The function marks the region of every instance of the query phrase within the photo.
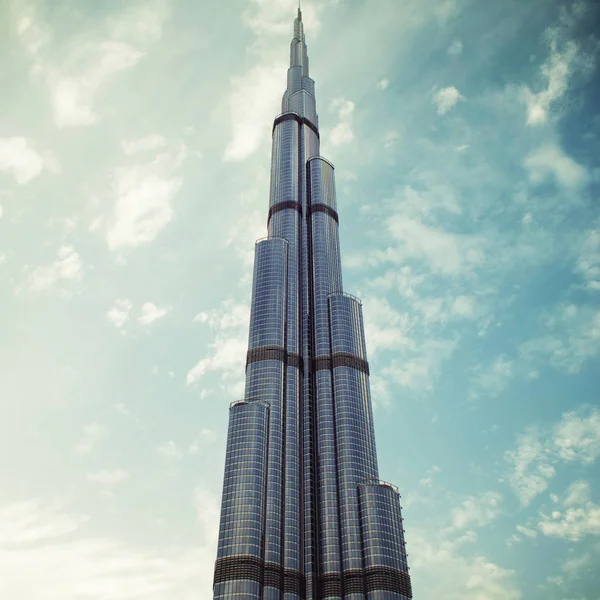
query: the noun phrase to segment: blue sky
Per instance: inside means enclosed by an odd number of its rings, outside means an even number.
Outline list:
[[[22,600],[200,600],[209,599],[229,403],[242,395],[254,240],[266,234],[271,125],[283,91],[295,8],[293,0],[231,0],[225,3],[166,0],[81,2],[9,0],[0,6],[0,209],[0,597]],[[421,600],[598,600],[600,585],[600,407],[600,217],[599,8],[595,2],[444,0],[306,0],[304,10],[312,76],[316,79],[323,155],[335,163],[346,290],[364,299],[381,475],[401,487],[415,597]]]

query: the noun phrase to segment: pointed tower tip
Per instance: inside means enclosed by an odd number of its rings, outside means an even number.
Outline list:
[[[301,0],[298,0],[298,20],[302,20],[301,4]]]

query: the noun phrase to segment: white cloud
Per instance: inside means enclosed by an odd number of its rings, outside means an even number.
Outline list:
[[[67,515],[61,512],[61,507],[59,503],[44,505],[41,501],[34,499],[0,507],[0,545],[5,546],[19,544],[28,544],[63,536],[76,530],[80,525],[89,519],[83,515]]]
[[[393,148],[397,143],[399,139],[399,134],[395,131],[389,131],[385,133],[384,142],[384,147],[390,149],[388,148]]]
[[[567,496],[564,501],[564,505],[569,506],[585,504],[587,502],[591,499],[591,493],[590,484],[586,481],[580,480],[572,483],[567,490]]]
[[[156,320],[161,318],[165,316],[171,309],[171,307],[160,308],[150,302],[147,302],[142,305],[141,314],[138,320],[141,324],[146,325],[150,324]]]
[[[254,65],[245,75],[231,78],[230,92],[227,102],[230,112],[231,136],[223,154],[223,161],[243,161],[256,152],[263,143],[270,139],[270,130],[274,116],[279,112],[281,99],[285,88],[287,61],[282,61],[279,53],[273,55],[274,40],[281,36],[288,40],[291,40],[292,26],[291,19],[295,11],[294,0],[251,0],[250,5],[243,15],[245,23],[256,37],[246,50],[253,55]],[[330,0],[318,3],[312,3],[303,8],[303,23],[314,34],[319,26],[319,15],[328,3],[335,4],[335,0]]]
[[[130,412],[126,405],[123,403],[119,403],[115,405],[115,409],[121,414],[124,416],[129,416]]]
[[[112,470],[103,470],[93,473],[86,474],[86,479],[91,482],[98,483],[107,486],[115,485],[129,479],[130,475],[129,472],[123,469],[116,469]]]
[[[233,396],[239,396],[243,393],[244,385],[244,367],[248,341],[249,311],[247,305],[239,305],[230,300],[226,300],[218,309],[199,313],[193,321],[207,323],[214,332],[214,341],[210,345],[210,352],[198,361],[194,367],[187,372],[187,385],[191,386],[199,382],[206,373],[213,372],[220,373],[220,377],[223,388],[226,393]]]
[[[534,538],[538,535],[537,531],[521,525],[517,525],[516,528],[518,532],[525,536],[529,538]]]
[[[160,38],[164,21],[169,14],[164,0],[156,0],[135,5],[131,3],[119,14],[108,21],[109,36],[106,38],[106,23],[102,20],[96,20],[93,25],[78,36],[73,36],[58,41],[50,29],[36,15],[32,7],[25,8],[18,22],[17,32],[23,46],[33,61],[32,73],[49,87],[55,123],[60,127],[88,126],[98,121],[99,116],[95,108],[95,101],[99,91],[119,73],[133,68],[145,54],[135,44],[148,44]],[[45,50],[51,40],[62,47],[60,63],[52,61],[53,53]]]
[[[563,460],[569,462],[579,462],[583,464],[593,464],[600,456],[600,410],[596,409],[585,411],[574,411],[565,413],[554,431],[554,443],[559,457]]]
[[[168,459],[177,460],[181,459],[183,455],[181,451],[177,445],[174,441],[170,440],[158,448],[158,453],[163,457]]]
[[[587,232],[584,236],[580,254],[577,262],[576,271],[584,278],[586,289],[590,291],[600,291],[600,227]]]
[[[434,13],[437,18],[441,23],[446,24],[459,10],[457,0],[439,0],[436,4],[434,9]]]
[[[522,358],[530,362],[539,363],[546,360],[553,366],[569,374],[579,373],[587,362],[596,358],[600,353],[600,311],[588,306],[560,305],[552,312],[543,317],[542,323],[546,331],[540,336],[522,344],[519,349]]]
[[[196,519],[207,545],[214,545],[216,548],[220,515],[220,504],[218,496],[202,486],[195,489],[193,499],[193,504],[196,511]]]
[[[420,221],[401,214],[396,214],[389,218],[388,223],[389,231],[400,244],[399,248],[380,254],[380,258],[401,262],[408,258],[419,259],[427,263],[434,273],[443,275],[452,276],[467,272],[484,263],[485,259],[483,239],[473,235],[451,233],[447,231],[427,225]]]
[[[193,441],[188,450],[190,454],[198,454],[202,448],[210,447],[217,439],[217,435],[215,431],[207,428],[203,428],[200,432],[198,438]]]
[[[588,567],[592,566],[592,557],[589,553],[585,553],[580,556],[575,557],[565,560],[561,567],[561,570],[571,576],[575,576],[581,571]]]
[[[0,573],[0,597],[24,600],[73,600],[84,598],[111,600],[132,600],[142,598],[157,600],[192,600],[209,599],[210,595],[214,554],[214,531],[217,522],[200,526],[200,537],[193,549],[162,544],[157,540],[154,548],[151,541],[142,547],[131,544],[124,539],[113,540],[107,537],[85,537],[84,524],[89,518],[85,515],[67,513],[57,504],[46,504],[38,500],[28,500],[17,504],[0,507]]]
[[[10,138],[0,138],[0,172],[4,172],[13,176],[18,184],[21,185],[28,183],[40,175],[44,170],[52,167],[53,161],[43,158],[35,149],[33,144],[27,139],[23,137],[12,137]]]
[[[94,423],[84,426],[79,440],[74,447],[74,451],[78,454],[86,454],[92,451],[97,444],[108,436],[109,432],[107,428],[97,423]]]
[[[120,14],[109,19],[109,26],[112,38],[138,44],[148,44],[153,43],[161,39],[164,26],[170,15],[169,6],[167,0],[146,0],[139,3],[129,3]]]
[[[447,54],[451,56],[459,56],[463,51],[463,44],[461,40],[457,39],[450,44],[450,45],[447,50]]]
[[[129,319],[129,315],[133,304],[128,299],[117,299],[114,306],[108,311],[107,316],[108,320],[116,326],[114,327],[121,328]]]
[[[488,524],[498,517],[501,513],[500,506],[503,500],[502,494],[495,492],[487,492],[477,496],[472,496],[463,501],[460,507],[454,508],[452,512],[452,525],[453,529],[465,529],[474,526],[482,527]]]
[[[226,246],[232,247],[241,260],[245,268],[245,274],[248,280],[251,280],[255,252],[254,250],[256,240],[265,236],[266,228],[264,211],[253,208],[253,202],[257,197],[257,191],[255,187],[254,189],[241,195],[241,206],[237,218],[232,219],[232,223],[228,231],[225,241]]]
[[[271,64],[258,64],[243,76],[231,78],[231,92],[228,100],[232,133],[223,155],[224,161],[243,161],[254,153],[269,137],[270,128],[273,121],[273,116],[279,112],[278,107],[283,89],[287,65],[278,61]]]
[[[182,184],[179,168],[186,155],[186,149],[182,145],[176,153],[163,152],[157,155],[151,162],[141,163],[120,167],[115,170],[113,180],[113,191],[116,199],[114,221],[108,232],[107,240],[110,248],[114,250],[129,246],[135,246],[152,241],[158,234],[172,219],[173,211],[171,204]]]
[[[281,36],[291,38],[291,20],[295,15],[297,4],[296,0],[251,0],[252,5],[244,14],[245,24],[260,38],[267,36]],[[325,0],[324,2],[307,4],[302,7],[302,18],[305,30],[309,30],[313,35],[320,28],[320,14],[328,3],[336,4],[337,0]]]
[[[412,296],[407,299],[413,310],[420,314],[421,322],[426,325],[439,324],[444,325],[453,320],[471,319],[475,318],[477,314],[477,310],[476,306],[477,302],[474,296],[462,296],[452,297],[422,297]]]
[[[121,147],[124,154],[129,155],[135,154],[142,151],[153,150],[166,146],[166,139],[162,136],[158,134],[153,134],[141,138],[125,140],[121,141]]]
[[[542,183],[552,179],[558,184],[568,189],[576,188],[582,185],[586,181],[587,175],[586,169],[565,154],[559,146],[555,144],[547,144],[540,147],[526,156],[524,163],[529,175],[529,179],[534,183]]]
[[[95,98],[100,88],[117,73],[130,69],[137,64],[143,55],[138,49],[126,43],[114,41],[104,41],[97,43],[89,42],[78,45],[73,51],[73,55],[68,62],[87,63],[82,75],[66,75],[51,67],[47,68],[46,78],[51,92],[51,101],[54,111],[55,123],[60,127],[73,127],[90,125],[96,122],[99,118],[94,108]]]
[[[530,88],[525,85],[522,89],[522,95],[527,108],[527,126],[538,126],[546,124],[549,119],[549,114],[554,103],[567,93],[569,81],[575,72],[587,70],[588,64],[587,57],[582,53],[580,48],[574,40],[567,40],[562,44],[559,38],[564,37],[564,32],[558,28],[547,31],[550,48],[550,54],[547,60],[541,65],[541,76],[546,82],[546,88],[537,93],[532,92]]]
[[[215,309],[198,313],[193,320],[194,323],[206,323],[212,328],[221,330],[226,329],[247,329],[249,325],[250,312],[250,308],[248,304],[237,304],[228,298],[219,309]]]
[[[443,339],[422,339],[411,352],[406,352],[402,359],[395,359],[387,366],[381,369],[381,374],[391,379],[394,383],[410,389],[428,391],[432,391],[441,371],[442,364],[453,354],[457,344],[457,340]]]
[[[353,125],[353,116],[355,105],[353,102],[344,98],[338,98],[331,101],[330,110],[337,112],[338,122],[329,133],[328,139],[333,146],[340,146],[352,142],[355,137]]]
[[[433,102],[437,107],[437,111],[439,115],[444,115],[456,105],[460,101],[465,99],[456,87],[451,86],[449,87],[443,88],[435,92],[433,96]]]
[[[412,346],[413,343],[409,336],[410,324],[410,316],[406,313],[400,313],[393,309],[385,297],[371,296],[363,299],[365,328],[365,335],[367,342],[370,356],[374,356],[381,350]]]
[[[600,411],[595,408],[583,408],[578,410],[564,413],[560,421],[551,429],[544,432],[531,430],[521,437],[516,450],[506,452],[505,457],[511,467],[509,483],[519,497],[523,505],[527,505],[540,493],[547,489],[549,480],[556,474],[556,464],[567,463],[593,464],[600,456]],[[577,481],[569,490],[568,502],[572,503],[586,499],[586,483]]]
[[[474,368],[471,380],[471,386],[470,397],[473,401],[483,395],[493,397],[497,396],[506,388],[513,376],[513,362],[504,358],[503,356],[498,356],[491,364],[485,365],[479,365]]]
[[[519,498],[523,506],[528,505],[534,498],[548,488],[548,479],[554,475],[554,468],[550,465],[551,455],[551,449],[546,447],[540,440],[538,434],[534,432],[529,432],[520,438],[517,450],[506,452],[505,457],[511,466],[511,472],[509,476],[509,483]]]
[[[414,588],[418,587],[420,596],[424,598],[442,598],[448,600],[519,600],[522,596],[517,584],[515,571],[506,569],[489,561],[484,556],[474,556],[469,558],[462,556],[458,543],[472,541],[474,537],[471,533],[455,543],[436,539],[430,540],[417,530],[413,530],[408,540],[412,576]],[[430,576],[435,572],[435,577]]]
[[[34,269],[29,278],[29,286],[32,292],[40,292],[51,288],[57,283],[62,280],[77,280],[81,278],[81,271],[83,264],[79,255],[72,246],[61,246],[58,251],[58,256],[56,261],[49,265],[44,266],[40,266]]]
[[[389,79],[385,78],[382,78],[377,84],[377,88],[382,91],[386,90],[389,86],[390,82]]]
[[[546,536],[566,539],[575,542],[579,541],[588,535],[600,535],[600,506],[590,502],[588,502],[582,505],[568,508],[563,512],[559,511],[553,511],[551,515],[542,514],[541,519],[538,524],[538,529]]]
[[[190,369],[187,375],[187,384],[192,385],[198,382],[207,372],[221,372],[223,380],[234,380],[235,384],[229,389],[234,390],[243,391],[243,377],[247,346],[247,335],[243,337],[217,337],[214,342],[210,345],[211,351],[210,355],[200,359],[192,369]]]

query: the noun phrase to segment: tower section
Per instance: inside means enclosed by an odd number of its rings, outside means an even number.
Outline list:
[[[231,405],[219,537],[214,583],[214,598],[234,600],[408,600],[412,597],[399,495],[395,487],[379,480],[369,379],[370,374],[360,300],[343,291],[334,165],[321,155],[314,82],[311,78],[301,10],[294,22],[286,89],[282,99],[282,113],[275,118],[272,133],[272,164],[266,238],[256,243],[244,399]]]

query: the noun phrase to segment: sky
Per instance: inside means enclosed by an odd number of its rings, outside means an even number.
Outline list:
[[[126,0],[1,0],[0,15],[0,597],[21,600],[208,600],[211,594],[229,402],[242,398],[254,241],[266,235],[272,120],[279,113],[295,13],[294,0]],[[414,595],[417,600],[598,600],[600,596],[600,162],[600,6],[591,0],[305,0],[303,9],[312,76],[316,79],[323,156],[335,163],[345,290],[363,299],[381,477],[400,487]]]

